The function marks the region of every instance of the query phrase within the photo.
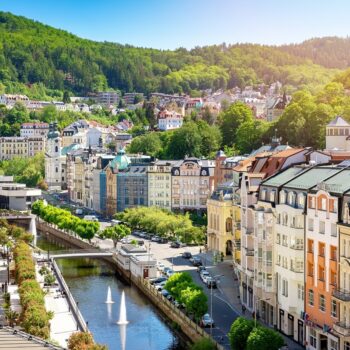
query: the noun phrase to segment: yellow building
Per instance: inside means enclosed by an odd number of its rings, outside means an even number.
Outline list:
[[[172,186],[171,172],[172,164],[174,164],[174,161],[157,161],[152,164],[148,167],[148,206],[155,206],[166,209],[171,210]]]
[[[45,137],[0,137],[0,160],[9,160],[15,157],[19,157],[23,158],[32,157],[36,155],[36,154],[45,150]]]
[[[208,239],[208,250],[215,251],[221,253],[225,256],[232,256],[234,261],[240,262],[240,241],[241,237],[240,224],[240,209],[238,205],[234,204],[233,197],[233,186],[222,185],[215,191],[207,202],[207,211],[208,225],[207,229]]]

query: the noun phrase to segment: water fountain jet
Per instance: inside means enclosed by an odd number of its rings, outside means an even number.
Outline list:
[[[122,293],[120,305],[119,321],[117,323],[120,325],[124,325],[128,324],[128,323],[126,315],[126,311],[125,296],[125,292],[123,291]]]
[[[109,286],[108,285],[107,298],[105,302],[107,304],[112,304],[115,302],[112,300],[111,287]]]

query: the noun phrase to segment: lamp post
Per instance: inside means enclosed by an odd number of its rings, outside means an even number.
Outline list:
[[[212,320],[211,324],[210,325],[210,334],[212,337],[213,320],[213,285],[211,285],[210,302],[210,312]],[[221,277],[225,275],[221,274],[219,275],[213,276],[213,280],[219,279]],[[219,280],[218,281],[219,283]]]

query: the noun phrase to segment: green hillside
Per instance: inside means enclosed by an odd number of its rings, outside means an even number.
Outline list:
[[[215,88],[228,88],[263,83],[268,84],[277,80],[290,87],[290,89],[304,87],[314,89],[332,80],[339,70],[316,64],[312,60],[308,55],[302,55],[292,49],[246,44],[209,46],[188,50],[181,48],[173,51],[134,47],[106,42],[97,42],[80,38],[65,31],[56,29],[32,20],[0,11],[0,92],[23,92],[34,98],[59,98],[65,89],[75,94],[84,94],[90,91],[96,91],[110,88],[123,91],[136,91],[148,93],[154,91],[160,91],[168,93],[188,93],[197,94],[200,89]],[[334,67],[344,68],[343,64]]]

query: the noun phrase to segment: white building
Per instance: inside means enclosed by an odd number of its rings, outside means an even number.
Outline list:
[[[182,126],[183,122],[183,117],[181,114],[174,111],[169,111],[165,110],[158,113],[158,128],[161,130],[165,131],[179,128]]]
[[[337,115],[326,127],[326,149],[329,150],[350,151],[350,124],[341,117]]]
[[[45,158],[45,177],[49,190],[61,190],[62,186],[62,182],[64,181],[64,177],[61,157],[61,138],[59,133],[57,130],[57,123],[53,123],[55,124],[50,124],[50,129],[47,140]]]
[[[37,123],[33,122],[35,123],[24,123],[21,125],[20,132],[20,136],[23,137],[42,137],[46,138],[48,134],[49,130],[49,124],[47,123],[43,123],[39,122]]]

